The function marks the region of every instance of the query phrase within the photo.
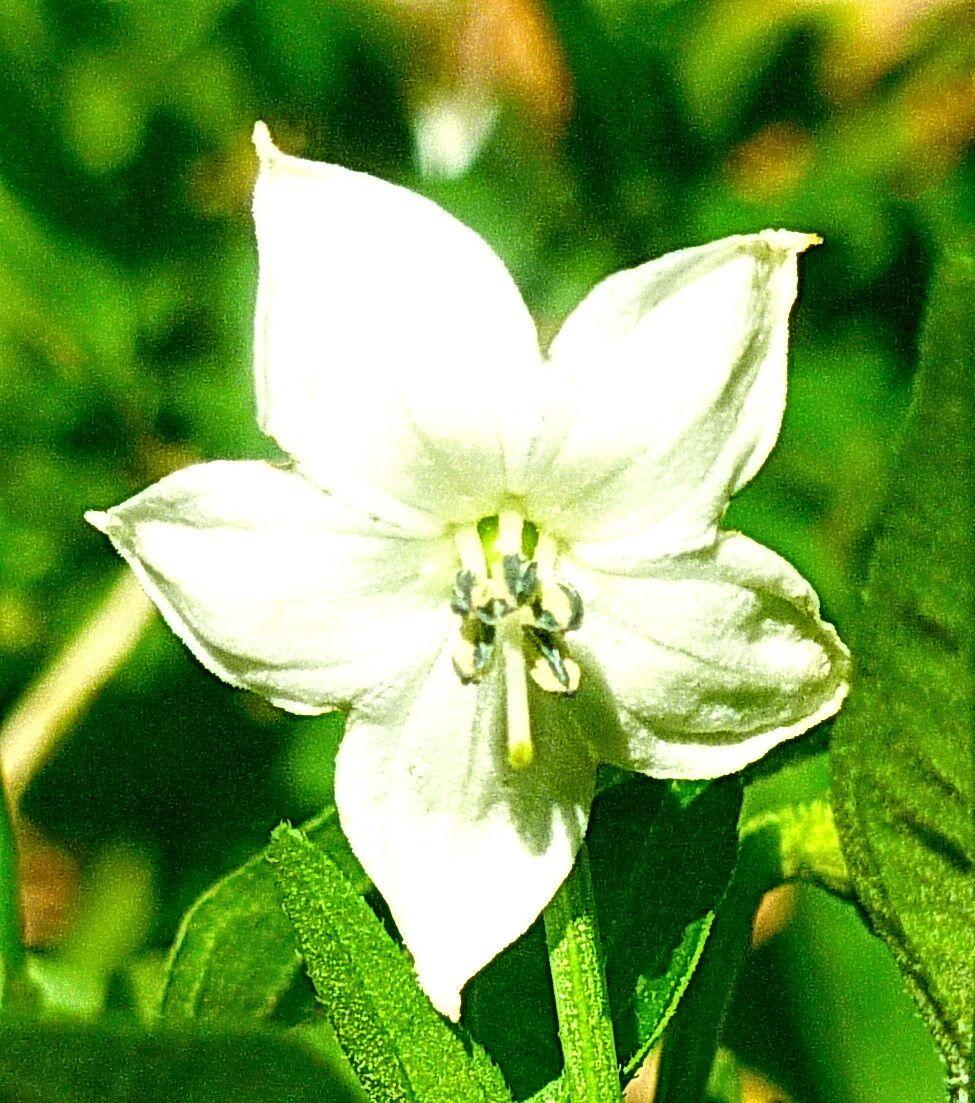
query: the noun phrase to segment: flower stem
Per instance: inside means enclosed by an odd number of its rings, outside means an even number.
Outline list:
[[[31,685],[7,714],[0,732],[0,763],[10,802],[16,809],[26,788],[78,716],[134,648],[154,616],[154,607],[129,568],[124,568],[102,603],[80,627],[76,634]]]
[[[576,1103],[620,1103],[621,1093],[618,1067],[587,851],[583,843],[574,868],[545,911],[545,926],[564,1062],[563,1080],[567,1098]]]

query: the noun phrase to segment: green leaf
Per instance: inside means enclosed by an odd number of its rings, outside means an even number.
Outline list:
[[[139,1098],[158,1103],[352,1103],[356,1099],[330,1067],[304,1047],[262,1030],[232,1031],[222,1028],[185,1028],[145,1031],[133,1025],[112,1027],[104,1023],[7,1021],[0,1028],[0,1097],[24,1103],[126,1103]]]
[[[725,891],[734,863],[741,786],[735,779],[708,784],[673,784],[613,774],[596,799],[587,840],[603,944],[617,1052],[627,1074],[633,1072],[660,1036],[680,1000],[709,934],[715,907]],[[465,994],[464,1024],[498,1061],[516,1097],[524,1098],[558,1076],[561,1066],[554,1001],[545,961],[544,934],[538,924],[473,979]]]
[[[751,941],[755,913],[766,891],[785,882],[805,881],[839,895],[849,896],[849,876],[840,851],[831,809],[821,799],[808,804],[785,807],[755,817],[741,824],[737,859],[729,885],[717,907],[708,939],[669,1029],[658,1072],[656,1103],[699,1103],[711,1076],[708,1098],[718,1093],[715,1084],[722,1080],[722,1070],[727,1071],[727,1057],[717,1047],[736,982]]]
[[[747,1089],[743,1074],[744,1070],[733,1053],[727,1049],[718,1049],[707,1086],[706,1097],[707,1103],[747,1103]]]
[[[539,920],[519,939],[499,955],[469,982],[464,992],[462,1023],[498,1063],[515,1098],[522,1099],[537,1092],[559,1076],[562,1065],[554,997],[548,964],[543,922]]]
[[[731,999],[735,983],[750,943],[754,915],[763,894],[780,880],[781,856],[778,831],[768,826],[742,838],[732,878],[715,911],[712,928],[698,963],[668,1030],[660,1061],[655,1103],[701,1103],[716,1057],[721,1030]],[[730,778],[724,784],[734,784],[736,779]]]
[[[173,946],[161,998],[160,1013],[166,1019],[231,1018],[236,1020],[265,1019],[273,1014],[300,972],[300,960],[295,950],[290,922],[283,912],[273,874],[263,852],[210,888],[187,912]],[[328,851],[361,893],[369,884],[351,853],[339,826],[334,806],[306,826],[311,838]]]
[[[344,1051],[369,1096],[379,1103],[500,1103],[511,1099],[499,1072],[481,1048],[466,1041],[440,1017],[416,983],[412,967],[362,897],[327,854],[298,831],[284,825],[275,830],[268,855],[310,977]]]
[[[569,1094],[569,1090],[564,1078],[560,1077],[549,1082],[540,1090],[531,1096],[525,1103],[572,1103]]]
[[[606,794],[593,817],[590,851],[607,963],[607,976],[619,1056],[626,1072],[635,1072],[671,1018],[697,964],[710,931],[716,907],[726,888],[734,865],[737,840],[736,826],[741,804],[741,786],[734,777],[698,789],[635,780]]]
[[[975,769],[973,765],[973,717],[975,713],[975,430],[975,264],[969,258],[946,262],[935,283],[923,337],[921,363],[892,494],[873,556],[854,648],[860,671],[849,704],[835,723],[832,748],[837,818],[855,888],[877,932],[891,950],[943,1056],[953,1099],[969,1099],[973,1067],[972,1005],[975,988]]]

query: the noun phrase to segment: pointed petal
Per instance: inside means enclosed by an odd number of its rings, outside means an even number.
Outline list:
[[[604,759],[657,777],[710,778],[739,770],[785,740],[799,735],[836,712],[848,690],[849,654],[832,627],[820,620],[818,599],[809,585],[780,556],[740,534],[724,533],[712,549],[662,562],[653,576],[634,578],[607,574],[567,561],[559,569],[581,591],[587,615],[579,635],[585,670],[595,670],[617,707],[623,738],[621,745],[600,747]]]
[[[603,280],[569,317],[550,349],[551,406],[529,475],[529,509],[535,521],[586,548],[577,553],[597,566],[626,571],[642,560],[708,545],[730,496],[757,472],[777,438],[784,406],[788,315],[796,294],[797,254],[819,239],[784,231],[767,231],[677,252]]]
[[[584,834],[596,769],[583,737],[574,724],[572,711],[538,693],[532,703],[539,708],[534,762],[519,771],[508,765],[501,664],[496,664],[480,685],[461,685],[447,649],[402,692],[364,700],[351,717],[336,763],[336,797],[342,826],[358,858],[384,896],[415,962],[421,984],[440,1011],[456,1021],[460,1010],[460,991],[468,979],[532,924],[569,871]]]
[[[507,270],[482,239],[425,198],[365,174],[287,156],[275,148],[261,123],[254,138],[262,162],[253,200],[260,264],[255,343],[256,383],[260,424],[316,483],[363,508],[422,527],[431,514],[442,520],[469,521],[494,512],[507,486],[506,465],[517,463],[533,424],[522,399],[525,374],[534,375],[539,359],[535,326]]]
[[[354,701],[365,690],[394,678],[440,646],[452,619],[446,601],[453,566],[450,541],[417,539],[378,524],[338,503],[301,476],[261,462],[215,462],[191,467],[168,477],[108,512],[87,514],[89,521],[110,537],[168,623],[204,666],[232,685],[256,691],[288,711],[309,714]]]

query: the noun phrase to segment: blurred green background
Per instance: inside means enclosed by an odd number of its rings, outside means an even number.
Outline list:
[[[250,386],[250,330],[256,266],[248,209],[256,163],[248,141],[254,119],[263,118],[286,151],[368,170],[429,194],[483,234],[509,263],[546,337],[597,278],[672,248],[773,225],[819,232],[827,244],[806,256],[794,329],[790,403],[781,442],[766,470],[732,507],[731,523],[787,555],[820,589],[829,618],[848,629],[906,403],[929,272],[940,245],[971,237],[975,228],[975,9],[951,0],[128,0],[1,0],[0,13],[0,636],[4,766],[24,813],[24,894],[29,939],[45,953],[46,982],[63,1003],[94,1015],[106,1001],[131,1004],[141,970],[171,939],[180,914],[209,882],[257,850],[280,818],[303,819],[328,800],[336,719],[296,720],[210,679],[134,595],[106,541],[81,521],[85,508],[110,506],[192,459],[273,455],[254,424]],[[743,1060],[802,1103],[931,1103],[942,1098],[937,1061],[889,960],[850,907],[805,892],[781,894],[769,907],[725,1039]],[[823,753],[751,787],[753,809],[816,794],[829,783]],[[753,1099],[779,1099],[755,1081]]]

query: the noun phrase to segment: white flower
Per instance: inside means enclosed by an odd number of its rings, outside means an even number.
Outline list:
[[[280,154],[261,124],[254,133],[262,164],[254,199],[260,266],[256,322],[256,385],[260,424],[294,462],[212,462],[181,470],[108,512],[88,514],[130,564],[174,631],[209,670],[297,714],[349,710],[336,770],[336,799],[345,832],[364,867],[386,898],[433,1004],[456,1019],[464,983],[533,922],[567,874],[585,832],[597,761],[613,763],[657,777],[710,778],[737,770],[836,712],[846,691],[848,655],[807,583],[778,555],[742,535],[717,529],[728,499],[760,469],[777,437],[784,405],[788,315],[796,293],[797,256],[815,237],[773,230],[681,251],[607,278],[573,312],[544,357],[532,321],[505,267],[482,240],[429,201],[373,177]]]

